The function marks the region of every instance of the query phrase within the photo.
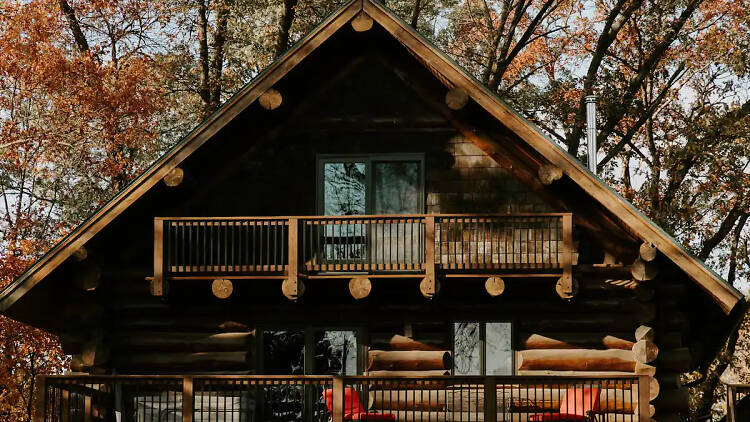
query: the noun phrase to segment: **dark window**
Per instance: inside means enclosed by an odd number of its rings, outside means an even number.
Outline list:
[[[306,329],[284,330],[262,330],[262,369],[264,374],[273,375],[300,375],[304,374],[357,375],[359,367],[359,358],[360,352],[357,331],[348,329],[318,329],[311,327]]]
[[[397,214],[408,214],[423,213],[424,207],[423,155],[419,154],[394,155],[350,156],[323,156],[319,158],[318,168],[319,188],[318,211],[325,215]]]

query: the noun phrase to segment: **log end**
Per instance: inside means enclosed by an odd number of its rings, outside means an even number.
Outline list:
[[[262,94],[259,98],[259,102],[262,107],[266,110],[274,110],[278,108],[282,103],[283,99],[282,95],[278,90],[271,88]]]
[[[658,254],[658,249],[651,243],[645,242],[640,245],[639,250],[639,255],[642,260],[646,262],[651,262],[655,260]]]
[[[430,299],[435,298],[433,297],[439,293],[441,287],[440,282],[437,278],[433,277],[424,277],[420,283],[420,291],[425,298]]]
[[[570,300],[574,298],[577,294],[579,290],[579,286],[578,282],[575,278],[571,278],[571,283],[570,287],[566,286],[563,276],[557,282],[555,288],[557,293],[562,299],[566,300]]]
[[[351,22],[352,27],[355,31],[360,32],[364,32],[370,30],[373,26],[373,19],[368,15],[364,12],[360,12]]]
[[[305,285],[302,280],[294,279],[285,279],[282,283],[282,292],[288,299],[296,302],[303,296],[305,289]]]
[[[175,187],[181,184],[184,178],[184,172],[180,167],[175,167],[165,175],[163,179],[165,184],[170,187]]]
[[[562,169],[556,166],[549,164],[545,164],[539,167],[538,174],[540,181],[545,185],[550,185],[555,181],[561,179],[563,174]]]
[[[360,300],[367,297],[371,293],[372,287],[371,280],[366,277],[355,277],[350,280],[349,285],[349,289],[350,293],[355,299]]]
[[[653,362],[658,356],[659,349],[654,342],[647,340],[638,340],[633,346],[632,350],[635,358],[637,362],[646,363]]]
[[[445,98],[445,102],[448,107],[453,110],[459,110],[465,107],[468,102],[469,97],[467,92],[460,88],[454,88],[447,92]]]
[[[233,284],[231,280],[223,279],[215,279],[212,283],[212,292],[214,296],[220,299],[227,299],[232,295],[233,291]]]
[[[489,277],[485,283],[485,288],[489,295],[495,297],[499,296],[503,293],[505,288],[505,284],[503,279],[499,277]]]

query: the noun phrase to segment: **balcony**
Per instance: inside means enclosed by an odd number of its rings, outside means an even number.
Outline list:
[[[433,280],[437,277],[526,276],[558,276],[569,285],[576,254],[574,250],[572,215],[567,213],[550,214],[498,215],[368,215],[349,216],[156,218],[154,230],[154,282],[156,294],[162,291],[163,281],[185,279],[223,279],[281,278],[295,282],[300,278],[322,278],[351,277],[358,274],[370,277],[425,277]]]
[[[650,422],[648,376],[613,376],[601,378],[573,378],[510,376],[502,377],[451,376],[402,378],[354,376],[225,376],[39,376],[37,388],[35,422],[79,422],[109,421],[132,422],[181,422],[206,421],[237,422],[271,421],[340,422],[356,420],[375,420],[401,422],[515,422],[559,420],[563,414],[572,419],[602,422]]]

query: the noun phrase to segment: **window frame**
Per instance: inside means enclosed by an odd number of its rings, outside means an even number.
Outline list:
[[[455,327],[457,323],[478,323],[480,326],[479,340],[480,348],[480,374],[472,376],[488,376],[486,372],[486,346],[486,324],[491,323],[504,323],[510,325],[510,344],[511,366],[511,373],[506,375],[489,375],[492,376],[514,376],[517,374],[516,361],[516,327],[515,320],[511,319],[460,319],[451,321],[450,330],[450,341],[451,353],[453,357],[453,366],[451,369],[451,375],[455,376]]]
[[[324,206],[324,165],[328,163],[353,162],[361,162],[365,164],[365,215],[372,215],[374,208],[374,193],[373,164],[380,162],[418,162],[420,167],[418,184],[419,208],[416,213],[421,214],[425,212],[425,153],[392,153],[362,154],[357,153],[353,154],[316,154],[316,212],[320,215],[324,215],[325,211]]]

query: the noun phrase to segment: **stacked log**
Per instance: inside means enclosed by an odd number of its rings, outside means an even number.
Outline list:
[[[387,342],[387,350],[370,350],[368,354],[367,375],[372,377],[393,378],[413,378],[436,377],[449,375],[453,364],[451,353],[444,348],[438,339],[429,339],[429,342],[418,341],[413,338],[398,334],[390,337]],[[371,404],[376,402],[385,407],[377,407],[378,410],[391,411],[404,410],[409,402],[409,409],[418,408],[425,411],[436,409],[436,395],[440,392],[445,392],[446,383],[438,379],[417,380],[386,379],[371,386],[374,391],[375,397]],[[384,341],[377,339],[371,343],[383,345]],[[408,392],[413,392],[412,396],[408,397]]]
[[[368,370],[372,371],[376,370],[405,371],[442,370],[450,369],[452,366],[451,352],[446,351],[403,350],[395,351],[370,350],[369,357]]]

